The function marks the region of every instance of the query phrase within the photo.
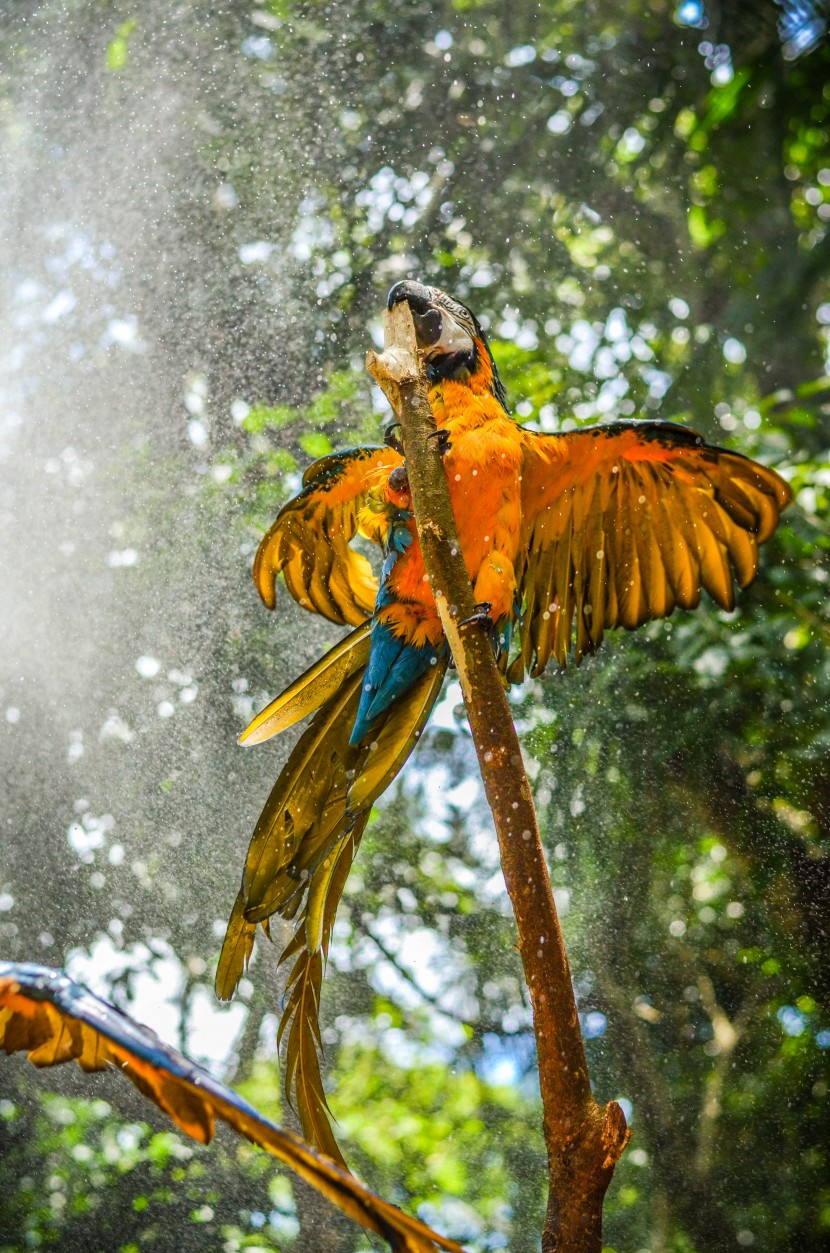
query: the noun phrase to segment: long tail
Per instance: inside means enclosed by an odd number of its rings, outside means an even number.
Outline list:
[[[447,662],[439,660],[377,718],[361,745],[349,743],[363,689],[370,645],[369,623],[353,631],[258,715],[240,739],[244,743],[261,742],[313,712],[315,716],[293,750],[266,803],[251,840],[241,886],[228,925],[216,976],[216,993],[222,1000],[231,999],[251,957],[257,924],[267,932],[272,915],[298,919],[297,929],[279,961],[294,959],[277,1039],[287,1039],[285,1078],[287,1096],[293,1095],[306,1137],[336,1161],[343,1161],[329,1123],[318,1057],[320,1042],[318,1019],[322,978],[336,911],[372,805],[393,780],[413,750],[439,694]]]

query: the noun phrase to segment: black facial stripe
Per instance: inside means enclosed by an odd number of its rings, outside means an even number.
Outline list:
[[[448,378],[458,378],[465,375],[469,376],[475,369],[477,357],[476,349],[465,351],[450,354],[441,354],[433,356],[427,362],[426,369],[428,381],[432,383]]]

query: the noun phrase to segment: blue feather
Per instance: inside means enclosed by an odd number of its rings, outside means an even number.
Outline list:
[[[389,579],[396,560],[411,545],[412,537],[405,523],[412,516],[408,511],[396,509],[387,542],[386,556],[382,566],[380,585],[375,605],[375,620],[373,624],[371,645],[360,702],[350,740],[352,744],[361,743],[374,721],[416,682],[437,660],[437,653],[431,645],[417,647],[396,636],[386,624],[378,620],[377,613],[396,599],[389,585]]]
[[[431,645],[417,647],[396,636],[386,624],[376,620],[373,626],[371,647],[359,706],[350,740],[352,744],[360,743],[378,716],[386,710],[402,695],[433,665],[437,663],[437,653]],[[377,607],[381,607],[381,601],[388,604],[392,598],[382,588],[378,598]]]

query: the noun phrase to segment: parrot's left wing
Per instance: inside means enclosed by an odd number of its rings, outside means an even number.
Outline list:
[[[557,435],[545,435],[523,430],[522,509],[522,560],[516,572],[521,612],[521,653],[507,674],[518,682],[527,670],[539,675],[552,655],[561,666],[565,663],[575,626],[575,659],[596,650],[607,628],[619,626],[634,629],[649,619],[669,616],[675,607],[695,608],[703,587],[724,610],[734,607],[733,568],[740,588],[749,585],[758,571],[758,546],[771,536],[792,493],[780,475],[738,453],[707,445],[697,433],[679,424],[662,421],[616,421]]]
[[[302,490],[285,505],[258,547],[253,569],[254,581],[265,604],[272,610],[276,602],[275,579],[281,572],[292,596],[305,608],[339,624],[360,625],[372,611],[378,586],[367,558],[349,547],[358,530],[358,516],[368,491],[380,473],[402,463],[401,455],[387,446],[351,449],[326,455],[310,465],[303,474]]]
[[[361,1226],[384,1237],[396,1253],[434,1253],[436,1248],[462,1253],[461,1247],[378,1197],[355,1178],[293,1134],[268,1121],[239,1096],[180,1053],[161,1042],[155,1034],[69,978],[65,973],[31,963],[0,962],[0,1046],[7,1054],[26,1049],[31,1063],[43,1068],[74,1059],[88,1072],[115,1066],[184,1131],[204,1144],[211,1140],[217,1118],[283,1162]]]

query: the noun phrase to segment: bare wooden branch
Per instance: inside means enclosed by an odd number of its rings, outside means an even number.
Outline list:
[[[385,314],[385,352],[368,354],[367,367],[386,394],[400,422],[413,505],[426,570],[461,683],[486,795],[494,816],[504,874],[516,919],[520,953],[532,1002],[549,1169],[549,1199],[542,1241],[543,1253],[601,1253],[602,1202],[616,1164],[629,1138],[624,1115],[616,1101],[600,1107],[592,1095],[566,953],[541,843],[533,801],[504,687],[486,634],[475,624],[459,625],[474,613],[473,593],[459,545],[442,458],[430,436],[436,429],[409,307],[403,301]]]

